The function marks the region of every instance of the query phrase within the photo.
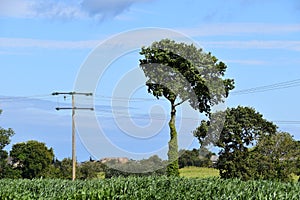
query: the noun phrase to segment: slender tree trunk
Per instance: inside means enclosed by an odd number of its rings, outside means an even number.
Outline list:
[[[179,176],[178,154],[178,147],[177,134],[175,124],[176,112],[176,108],[174,102],[171,102],[171,117],[169,122],[170,132],[170,137],[168,153],[168,159],[169,163],[167,167],[167,175],[170,176]]]

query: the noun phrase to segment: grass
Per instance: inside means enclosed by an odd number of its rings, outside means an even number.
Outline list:
[[[198,167],[190,166],[192,167],[187,167],[179,169],[181,178],[182,177],[191,178],[206,178],[215,177],[219,177],[219,170],[212,168],[208,168]],[[296,174],[291,174],[292,178],[294,182],[298,182],[299,176],[295,175]]]
[[[298,182],[298,181],[300,177],[300,176],[298,176],[295,174],[291,174],[292,178],[294,181],[294,182]]]
[[[204,178],[215,177],[219,177],[219,170],[212,168],[203,168],[191,166],[192,167],[186,167],[179,170],[180,171],[180,175],[181,177],[194,178]]]

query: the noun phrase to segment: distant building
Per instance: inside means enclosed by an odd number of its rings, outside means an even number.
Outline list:
[[[214,164],[216,164],[219,158],[220,157],[216,155],[212,155],[210,159],[210,161]]]

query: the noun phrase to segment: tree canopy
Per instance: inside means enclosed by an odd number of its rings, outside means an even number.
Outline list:
[[[181,149],[179,152],[179,156],[180,155],[178,160],[179,162],[179,167],[182,168],[190,166],[205,167],[213,167],[213,164],[211,160],[210,159],[212,155],[214,155],[215,154],[211,152],[205,148],[201,149],[195,149],[195,148],[191,150],[185,150]]]
[[[11,137],[15,134],[13,130],[11,128],[7,129],[5,129],[1,127],[0,128],[0,150],[3,150],[4,147],[10,143],[10,137]],[[2,112],[2,111],[0,108],[0,116]]]
[[[16,170],[20,170],[21,174],[22,177],[31,179],[36,177],[43,176],[44,171],[50,166],[53,160],[54,156],[54,154],[52,148],[48,149],[45,144],[37,141],[31,141],[14,144],[12,147],[12,150],[10,151],[10,155],[16,168]]]
[[[152,45],[148,47],[142,47],[140,54],[144,56],[144,58],[140,60],[140,66],[148,79],[145,84],[148,88],[148,92],[157,98],[164,97],[170,102],[171,114],[169,123],[170,131],[170,136],[168,156],[169,163],[167,170],[167,174],[177,176],[179,175],[178,166],[178,148],[177,133],[175,123],[176,107],[187,101],[191,107],[205,114],[210,115],[211,107],[223,101],[228,95],[229,91],[235,87],[232,79],[222,79],[225,73],[227,67],[223,62],[219,62],[217,58],[211,55],[211,53],[205,53],[201,48],[197,49],[193,44],[177,43],[175,41],[167,39],[160,40],[162,41],[152,43]]]
[[[254,179],[262,179],[275,180],[288,181],[292,180],[291,173],[299,174],[299,168],[300,150],[300,146],[299,142],[294,140],[292,136],[288,133],[284,132],[278,132],[270,136],[264,136],[260,138],[257,144],[251,152],[251,161],[253,169],[255,169],[253,175]]]
[[[0,178],[2,178],[6,176],[6,171],[8,170],[7,161],[8,155],[7,151],[3,150],[5,149],[3,148],[9,144],[10,144],[10,138],[15,134],[13,130],[11,128],[7,129],[0,127]],[[0,112],[0,116],[2,112],[2,110],[1,109]]]
[[[218,140],[215,141],[215,145],[221,149],[219,153],[219,159],[216,167],[220,170],[220,174],[222,178],[241,178],[246,180],[253,177],[253,171],[251,166],[250,153],[249,148],[253,147],[260,138],[270,136],[276,133],[277,126],[263,118],[263,116],[252,108],[239,106],[236,108],[228,108],[225,112],[225,119],[224,123],[223,128],[219,136]],[[214,134],[208,134],[211,130],[211,132],[215,131],[210,127],[210,120],[206,121],[202,121],[201,125],[194,131],[194,135],[199,139],[200,144],[205,141],[206,137]],[[214,114],[218,115],[219,113]]]

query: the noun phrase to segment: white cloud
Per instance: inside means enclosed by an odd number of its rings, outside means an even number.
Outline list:
[[[34,13],[35,17],[48,18],[69,19],[76,19],[85,18],[89,15],[82,11],[80,7],[77,3],[73,1],[69,1],[68,3],[61,1],[44,0],[42,1],[35,1],[31,7],[31,11]]]
[[[32,6],[32,2],[28,1],[20,0],[8,0],[10,1],[4,0],[0,0],[0,16],[17,17],[27,17],[32,16],[33,13],[32,12],[30,7]]]
[[[94,18],[99,20],[110,19],[115,17],[119,15],[128,10],[133,4],[147,1],[151,0],[80,0],[82,1],[75,0],[71,1],[59,0],[30,0],[0,0],[0,16],[22,18],[33,18],[37,17],[44,18],[69,19],[77,19]]]
[[[39,48],[60,49],[91,49],[95,47],[101,41],[95,40],[73,41],[69,41],[49,40],[28,39],[26,38],[0,38],[0,47],[9,48]]]
[[[226,36],[245,35],[249,34],[251,36],[259,34],[274,36],[279,35],[280,37],[285,34],[299,34],[300,30],[300,24],[232,24],[227,24],[207,25],[196,29],[182,29],[181,31],[196,39],[200,36]],[[282,39],[272,40],[245,40],[247,39],[239,40],[234,38],[239,38],[237,37],[229,37],[234,39],[233,40],[212,40],[198,40],[198,43],[205,48],[221,48],[244,49],[279,49],[296,51],[300,51],[300,40],[286,40]],[[102,41],[96,40],[68,41],[62,40],[44,40],[24,38],[0,38],[0,48],[39,48],[60,49],[93,49]],[[122,38],[125,40],[124,45],[131,45],[137,42],[130,39]],[[157,37],[159,38],[170,37],[170,35],[163,35],[164,33],[163,28]],[[145,34],[141,34],[136,37],[142,41]],[[2,49],[1,54],[5,54],[8,49]],[[149,28],[149,34],[153,34]]]
[[[98,0],[83,0],[81,4],[83,10],[89,14],[89,16],[94,17],[101,20],[114,17],[129,9],[132,4],[139,1],[135,0],[120,0],[116,1]]]

